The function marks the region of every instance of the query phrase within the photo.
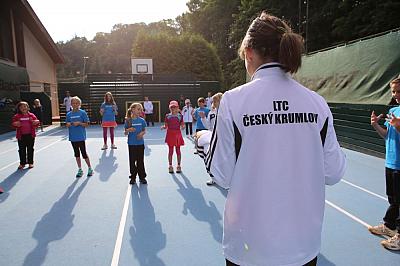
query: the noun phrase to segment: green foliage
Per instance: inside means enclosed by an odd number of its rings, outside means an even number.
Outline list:
[[[400,27],[400,2],[396,0],[384,0],[380,1],[372,0],[249,0],[233,1],[211,0],[192,0],[188,2],[189,12],[182,15],[179,22],[182,30],[200,34],[207,40],[214,44],[222,61],[225,84],[225,90],[241,84],[245,81],[244,63],[240,61],[236,52],[251,22],[262,10],[266,10],[270,13],[287,21],[297,33],[301,34],[306,39],[307,51],[309,52],[328,47],[346,41]]]
[[[244,63],[238,57],[237,51],[250,23],[262,10],[266,10],[272,14],[285,20],[291,25],[293,29],[305,38],[308,52],[332,46],[336,44],[392,29],[400,27],[400,1],[396,0],[228,0],[188,0],[187,5],[189,11],[179,16],[174,20],[165,20],[147,25],[143,23],[115,25],[110,33],[98,33],[94,39],[89,41],[84,38],[76,37],[65,43],[58,43],[67,63],[58,69],[58,77],[75,77],[77,71],[83,72],[83,56],[89,56],[86,67],[86,73],[92,72],[99,73],[115,72],[131,73],[130,59],[134,42],[134,55],[138,55],[155,58],[155,70],[167,73],[189,72],[201,79],[211,79],[223,81],[223,89],[230,89],[245,82],[245,72]]]
[[[75,36],[74,38],[69,41],[65,43],[57,43],[65,59],[65,64],[57,67],[58,75],[60,77],[75,77],[79,73],[83,71],[82,66],[82,57],[86,54],[88,50],[89,42],[86,38],[83,38]]]
[[[203,1],[199,0],[190,0],[187,4],[190,11],[177,18],[179,24],[182,32],[199,34],[214,45],[222,64],[222,69],[225,82],[223,83],[223,87],[230,87],[230,81],[231,79],[228,67],[229,62],[235,59],[237,54],[235,48],[230,45],[229,40],[229,34],[231,26],[234,21],[233,14],[237,13],[240,4],[240,0],[232,0],[228,1],[224,0],[207,0]]]
[[[132,53],[132,57],[147,57],[153,59],[153,67],[155,73],[164,74],[176,74],[180,73],[191,74],[196,80],[215,80],[222,81],[222,77],[221,64],[214,46],[209,43],[202,37],[198,35],[188,34],[184,34],[179,36],[169,35],[164,33],[152,34],[141,32],[139,36],[133,44]]]
[[[395,0],[378,1],[374,0],[366,0],[362,1],[358,0],[342,0],[338,6],[338,12],[340,15],[336,17],[333,24],[334,27],[332,32],[340,41],[348,41],[395,28],[400,26],[400,18],[399,14],[400,10],[400,2]]]
[[[101,32],[97,33],[93,40],[89,41],[84,38],[76,37],[65,43],[61,42],[57,44],[65,58],[65,64],[59,67],[57,73],[59,78],[69,78],[83,75],[83,57],[86,56],[88,57],[85,69],[86,73],[131,73],[131,52],[132,44],[142,30],[151,34],[155,34],[162,32],[168,35],[177,35],[177,24],[172,20],[164,20],[159,22],[148,24],[143,23],[129,24],[116,24],[110,33],[105,33]]]

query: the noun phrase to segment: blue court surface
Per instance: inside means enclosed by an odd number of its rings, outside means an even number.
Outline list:
[[[75,178],[77,167],[65,128],[51,127],[38,135],[35,145],[35,168],[28,170],[16,170],[19,163],[15,133],[8,133],[0,136],[0,185],[5,191],[0,197],[0,266],[27,265],[86,265],[191,266],[218,266],[225,265],[221,244],[223,208],[227,191],[214,187],[209,187],[205,184],[208,178],[203,162],[198,156],[193,154],[193,145],[189,139],[185,138],[186,145],[182,149],[182,174],[168,174],[167,147],[164,143],[164,132],[158,127],[149,127],[146,136],[145,164],[148,176],[148,185],[129,186],[129,166],[126,138],[120,125],[116,132],[116,150],[101,151],[102,133],[100,126],[91,126],[88,130],[87,148],[95,173],[92,177]],[[386,250],[380,245],[381,238],[370,234],[366,227],[380,222],[388,206],[385,195],[384,160],[345,149],[348,165],[344,180],[332,187],[327,187],[326,206],[321,253],[318,258],[318,265],[400,265],[400,253]],[[275,230],[286,230],[277,224]],[[290,241],[290,238],[276,241]],[[88,168],[83,164],[84,173]]]

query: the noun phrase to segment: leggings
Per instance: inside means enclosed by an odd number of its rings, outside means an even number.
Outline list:
[[[86,152],[85,141],[79,141],[77,142],[71,142],[72,146],[73,146],[74,154],[75,157],[80,157],[80,153],[81,153],[83,158],[85,159],[89,158],[88,157]]]
[[[187,135],[189,135],[189,132],[191,136],[193,133],[192,126],[192,122],[185,122],[186,134]]]
[[[172,156],[174,151],[174,146],[168,146],[169,148],[169,154],[167,155]],[[181,155],[180,146],[175,146],[176,152],[176,153],[179,157]]]
[[[107,127],[103,127],[103,134],[104,144],[107,144],[107,129],[108,129]],[[109,127],[110,131],[111,144],[114,144],[114,127]]]

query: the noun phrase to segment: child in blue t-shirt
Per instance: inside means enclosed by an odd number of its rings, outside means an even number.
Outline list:
[[[139,180],[141,184],[147,184],[146,176],[147,176],[145,169],[144,162],[144,141],[143,137],[146,132],[145,128],[147,125],[144,119],[140,115],[144,109],[140,103],[133,103],[127,111],[125,125],[125,133],[128,137],[129,162],[130,168],[130,184],[133,185],[136,183],[136,176],[139,175]]]
[[[397,106],[390,109],[388,114],[386,116],[385,128],[380,126],[377,122],[383,117],[383,113],[378,116],[377,117],[373,111],[371,115],[371,124],[380,136],[385,139],[386,145],[386,159],[385,163],[386,183],[386,193],[388,197],[389,206],[383,219],[383,223],[379,225],[369,227],[368,230],[372,233],[378,235],[386,235],[392,238],[387,239],[380,242],[386,248],[392,250],[400,250],[400,230],[396,231],[396,226],[400,225],[399,215],[400,199],[400,118],[400,106]],[[391,94],[397,104],[400,104],[400,77],[390,81]]]
[[[203,97],[199,97],[197,102],[199,107],[194,110],[193,117],[195,121],[196,119],[196,132],[207,129],[203,124],[201,120],[202,114],[200,113],[204,113],[204,116],[207,117],[210,110],[209,108],[205,107],[205,100]]]
[[[104,97],[104,101],[101,105],[100,109],[100,113],[102,116],[102,123],[101,123],[103,130],[103,136],[104,144],[102,148],[102,150],[106,150],[108,148],[107,143],[107,134],[108,128],[110,132],[111,146],[112,150],[117,148],[115,144],[114,143],[114,130],[117,125],[116,121],[115,116],[118,115],[118,108],[114,99],[111,93],[112,92],[107,92]]]
[[[93,170],[91,166],[89,158],[86,152],[85,142],[86,138],[86,128],[89,124],[89,119],[86,112],[80,108],[81,104],[81,99],[76,96],[71,98],[72,111],[68,112],[66,116],[66,125],[69,130],[69,139],[71,142],[74,151],[74,155],[78,166],[78,171],[76,177],[78,178],[83,176],[83,171],[81,165],[80,152],[88,167],[88,171],[87,175],[88,177],[93,175]]]
[[[205,130],[207,129],[205,125],[202,122],[202,117],[207,117],[210,111],[211,110],[204,106],[206,105],[205,100],[203,97],[199,97],[197,101],[198,105],[198,108],[196,108],[193,114],[193,118],[196,122],[196,133],[200,131]],[[194,153],[197,154],[198,154],[197,148],[197,144],[195,141],[195,149]]]

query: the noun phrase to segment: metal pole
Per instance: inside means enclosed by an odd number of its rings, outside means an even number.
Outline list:
[[[85,81],[85,74],[86,64],[86,60],[90,58],[88,56],[84,56],[82,57],[84,61],[83,64],[83,76],[82,83],[86,82]]]
[[[308,52],[308,30],[309,14],[309,0],[305,0],[307,1],[306,4],[306,32],[305,37],[306,35],[305,49],[307,55]]]
[[[301,34],[301,22],[302,24],[301,15],[301,6],[302,0],[299,0],[298,3],[298,33]]]

